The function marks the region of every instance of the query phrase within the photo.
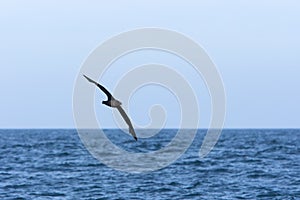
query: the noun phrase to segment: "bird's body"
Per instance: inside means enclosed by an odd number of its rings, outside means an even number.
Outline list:
[[[119,100],[115,99],[107,89],[98,83],[88,77],[84,75],[83,75],[89,82],[93,83],[97,86],[106,94],[107,98],[107,100],[106,101],[102,101],[102,104],[113,108],[117,108],[123,118],[129,127],[129,132],[131,133],[135,140],[137,140],[137,138],[133,127],[131,122],[129,118],[121,106],[122,104]]]
[[[102,101],[102,104],[107,105],[107,106],[115,108],[122,105],[123,104],[119,101],[115,99],[110,99],[112,100]]]

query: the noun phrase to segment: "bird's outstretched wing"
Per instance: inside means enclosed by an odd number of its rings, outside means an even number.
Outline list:
[[[89,82],[93,83],[99,87],[106,95],[108,99],[108,101],[112,99],[113,97],[109,91],[101,85],[95,81],[91,79],[85,75],[83,75]]]
[[[129,118],[121,106],[117,106],[117,108],[123,118],[129,127],[129,131],[134,138],[136,141],[137,139],[137,138],[133,127],[131,122]]]

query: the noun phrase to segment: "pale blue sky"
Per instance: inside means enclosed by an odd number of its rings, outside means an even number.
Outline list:
[[[225,127],[230,128],[261,128],[300,127],[300,94],[299,90],[300,82],[300,5],[299,1],[284,0],[246,1],[231,0],[225,1],[181,1],[167,0],[162,2],[157,0],[147,1],[62,1],[13,1],[0,2],[0,63],[1,69],[0,90],[1,94],[0,103],[0,128],[51,128],[60,127],[73,128],[72,101],[73,84],[81,65],[91,51],[108,38],[121,32],[142,27],[159,27],[178,31],[192,38],[202,46],[214,61],[223,77],[227,98],[227,115]],[[142,119],[141,113],[132,112],[132,118],[142,124],[147,122],[147,118]],[[171,116],[169,126],[173,126],[178,118]],[[203,109],[202,115],[209,115],[208,109]],[[97,98],[102,98],[99,92]]]

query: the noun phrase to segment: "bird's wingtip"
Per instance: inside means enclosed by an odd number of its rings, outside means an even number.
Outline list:
[[[131,127],[129,127],[129,131],[136,141],[138,140],[138,139],[133,128]]]
[[[95,82],[93,80],[88,77],[84,74],[82,75],[90,82]]]

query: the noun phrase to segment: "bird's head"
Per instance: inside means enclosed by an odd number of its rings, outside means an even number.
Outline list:
[[[102,101],[102,104],[107,105],[108,105],[108,102],[106,101]]]

